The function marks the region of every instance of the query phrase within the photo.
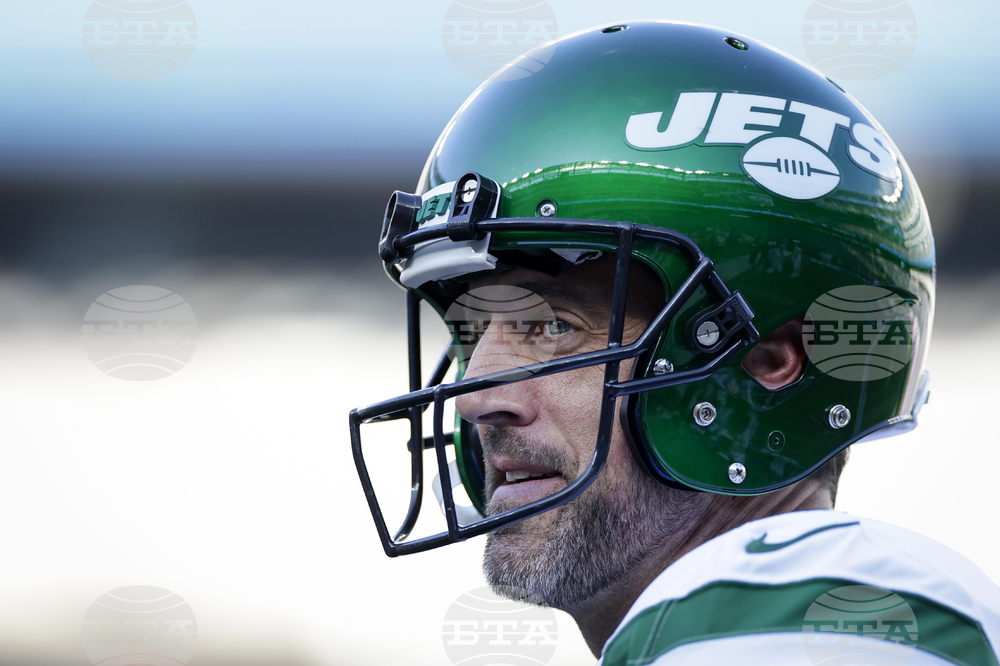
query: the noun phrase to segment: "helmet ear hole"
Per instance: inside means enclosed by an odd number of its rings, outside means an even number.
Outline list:
[[[772,391],[783,388],[795,382],[802,374],[805,364],[805,353],[802,332],[804,318],[799,318],[788,322],[757,342],[746,354],[741,363],[743,368],[762,386]]]

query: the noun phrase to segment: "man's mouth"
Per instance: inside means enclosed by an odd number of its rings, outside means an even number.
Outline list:
[[[492,502],[502,505],[504,511],[533,502],[553,494],[566,485],[563,476],[557,469],[531,465],[508,459],[496,459],[491,462],[497,473],[497,480],[502,482],[498,484],[491,498]]]
[[[516,471],[510,471],[506,472],[506,483],[517,483],[532,479],[546,478],[550,478],[554,476],[562,476],[557,473],[536,473],[523,470],[518,470]]]

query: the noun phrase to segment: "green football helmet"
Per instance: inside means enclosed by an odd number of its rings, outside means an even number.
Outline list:
[[[765,44],[710,27],[658,20],[589,29],[540,47],[509,64],[476,90],[448,123],[426,162],[414,195],[396,191],[387,208],[378,250],[390,278],[406,289],[410,319],[410,393],[350,413],[354,456],[385,551],[392,557],[475,536],[560,505],[583,493],[605,463],[614,419],[618,417],[640,466],[658,481],[677,488],[736,495],[768,493],[804,479],[853,442],[910,430],[928,394],[924,366],[935,306],[934,244],[926,208],[910,170],[883,128],[856,100],[818,71]],[[467,354],[455,326],[456,343],[424,386],[420,386],[418,303],[425,300],[443,317],[468,290],[468,280],[522,265],[555,273],[598,253],[616,254],[616,274],[608,348],[462,381]],[[606,378],[595,456],[588,470],[562,491],[511,511],[484,518],[456,505],[451,489],[461,483],[479,514],[485,514],[482,454],[474,427],[458,418],[452,433],[445,430],[443,404],[456,395],[529,378],[604,363]],[[409,513],[398,531],[390,537],[362,454],[361,425],[387,419],[409,419],[413,485]],[[807,361],[799,379],[777,391],[764,388],[740,363],[757,340],[801,317]],[[667,304],[635,343],[620,345],[629,265],[637,260],[662,281]],[[434,447],[448,531],[408,542],[425,484],[421,453]],[[421,418],[433,403],[434,435],[425,437]],[[459,380],[442,384],[451,358],[457,357]],[[618,363],[634,357],[630,379],[618,381]]]

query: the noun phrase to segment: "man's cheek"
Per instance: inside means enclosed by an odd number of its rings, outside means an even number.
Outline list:
[[[599,416],[599,412],[604,374],[604,366],[600,365],[551,376],[554,381],[547,383],[543,388],[543,393],[559,419],[565,422],[596,421]]]

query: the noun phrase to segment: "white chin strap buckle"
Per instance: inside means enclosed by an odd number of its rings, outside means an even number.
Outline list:
[[[456,516],[460,525],[467,525],[480,520],[485,519],[474,506],[455,503]],[[455,496],[454,489],[463,487],[456,460],[449,461],[449,475],[452,482],[452,496]],[[439,506],[444,514],[445,508],[440,474],[437,473],[432,483],[432,488]]]

